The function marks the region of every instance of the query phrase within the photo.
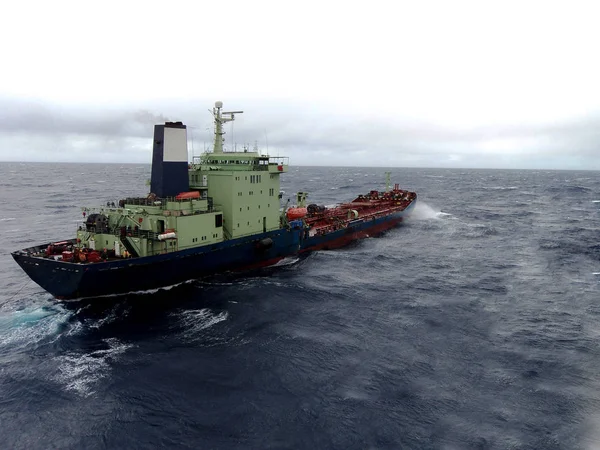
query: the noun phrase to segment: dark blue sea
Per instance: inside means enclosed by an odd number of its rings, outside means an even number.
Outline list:
[[[10,256],[10,251],[49,241],[72,237],[82,217],[80,205],[98,206],[127,196],[146,195],[150,165],[0,163],[0,449],[112,449],[116,448],[253,449],[600,449],[600,172],[432,169],[392,169],[392,181],[419,193],[419,203],[412,217],[397,229],[337,251],[320,251],[300,261],[291,259],[279,267],[242,276],[225,275],[152,292],[105,298],[97,302],[59,303],[28,279]],[[298,190],[309,190],[311,202],[329,205],[384,186],[385,169],[300,167],[283,176],[284,199]]]

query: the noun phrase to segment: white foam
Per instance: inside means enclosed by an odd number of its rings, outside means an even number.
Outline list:
[[[68,303],[69,301],[74,302],[84,300],[87,298],[106,298],[119,297],[127,295],[138,294],[153,294],[161,290],[167,291],[179,286],[186,284],[192,283],[196,281],[195,279],[190,279],[192,280],[187,280],[183,282],[163,287],[144,290],[131,291],[124,293],[120,293],[110,294],[94,297],[81,297],[71,300],[66,300]]]
[[[292,265],[296,263],[300,260],[298,257],[286,257],[274,264],[273,267],[277,267],[284,266]]]
[[[124,310],[120,305],[115,305],[110,312],[104,317],[100,319],[94,319],[89,325],[90,328],[98,329],[107,324],[111,323],[116,320],[120,318],[126,317],[129,313],[131,308],[129,307]]]
[[[209,308],[205,308],[198,310],[187,310],[174,313],[177,317],[184,328],[183,335],[185,339],[194,339],[203,331],[227,319],[229,315],[227,311],[223,311],[217,314],[213,313]]]
[[[44,306],[42,307],[35,307],[12,312],[6,315],[0,316],[0,346],[20,344],[23,345],[33,344],[53,335],[60,336],[59,332],[67,322],[72,313],[57,307]]]
[[[451,216],[451,214],[440,212],[442,211],[437,211],[433,208],[422,201],[418,201],[410,215],[411,220],[423,220],[438,219],[444,216]]]
[[[10,218],[2,218],[1,217],[0,222],[7,221],[13,221],[17,219],[13,217],[8,217]]]
[[[592,203],[600,203],[600,200],[592,200]]]
[[[82,353],[70,352],[62,356],[55,358],[58,363],[58,372],[54,378],[58,382],[64,385],[65,389],[86,397],[94,394],[93,387],[99,380],[109,375],[110,367],[109,361],[115,361],[117,357],[133,346],[132,344],[125,344],[114,338],[111,338],[102,340],[108,345],[107,349],[96,350],[89,353]]]
[[[484,187],[484,189],[491,190],[516,190],[519,188],[516,186],[490,186],[488,187]]]

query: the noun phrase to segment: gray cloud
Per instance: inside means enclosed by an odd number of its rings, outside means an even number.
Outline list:
[[[100,108],[96,109],[73,106],[64,106],[31,100],[0,98],[0,132],[18,132],[51,134],[72,133],[101,136],[143,137],[148,135],[147,130],[152,128],[155,123],[163,123],[169,120],[166,116],[144,109],[134,109]]]
[[[226,145],[231,149],[232,139],[239,145],[258,142],[263,151],[267,146],[271,154],[288,154],[296,164],[348,165],[393,165],[467,167],[519,167],[572,168],[572,165],[600,169],[596,156],[600,145],[600,114],[590,114],[584,117],[555,123],[490,125],[470,128],[454,128],[408,118],[378,117],[372,113],[360,116],[335,113],[305,104],[247,99],[235,101],[225,101],[225,109],[244,109],[247,113],[237,116],[232,138],[231,128],[226,126]],[[213,101],[200,100],[141,104],[126,108],[60,105],[30,100],[0,98],[0,159],[57,160],[135,162],[149,162],[153,125],[170,120],[181,120],[189,126],[196,153],[212,142],[212,120],[206,109]]]

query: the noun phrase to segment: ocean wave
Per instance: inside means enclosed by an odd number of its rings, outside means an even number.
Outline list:
[[[101,296],[95,297],[81,297],[71,300],[67,300],[70,302],[75,302],[84,301],[92,298],[96,299],[105,298],[114,298],[123,297],[129,295],[148,295],[155,294],[162,291],[169,291],[175,288],[179,287],[183,285],[194,283],[196,280],[193,279],[167,286],[162,287],[143,290],[130,291],[125,293],[109,294]]]
[[[469,239],[477,239],[497,235],[498,231],[494,226],[487,224],[470,224],[462,224],[463,226],[458,227],[453,230],[454,235]]]
[[[53,380],[63,385],[66,390],[74,392],[84,397],[88,397],[96,392],[92,389],[99,380],[109,375],[111,362],[113,362],[128,349],[133,347],[133,345],[124,343],[115,338],[108,338],[101,341],[105,343],[106,348],[93,351],[88,353],[84,352],[69,352],[64,355],[56,357],[55,360],[58,364],[58,371]]]
[[[62,333],[71,330],[68,326],[72,313],[58,306],[48,306],[35,306],[16,311],[0,316],[0,346],[19,345],[28,345],[35,344],[52,337],[56,338]]]
[[[482,186],[481,189],[486,190],[502,191],[507,190],[516,190],[520,188],[517,186]]]
[[[228,311],[222,311],[218,313],[214,313],[210,308],[203,308],[199,310],[184,310],[172,314],[177,321],[179,327],[183,328],[181,335],[184,340],[188,342],[197,340],[199,338],[205,335],[205,331],[215,325],[228,319],[229,315]],[[218,338],[212,336],[213,340]]]
[[[132,307],[130,303],[124,302],[114,305],[108,312],[104,317],[97,318],[93,318],[86,321],[86,325],[93,329],[99,329],[106,325],[113,323],[126,317],[131,313]]]
[[[273,267],[277,267],[288,266],[293,265],[300,261],[300,257],[287,257],[283,259],[274,264]]]
[[[433,219],[446,218],[447,216],[451,216],[451,214],[440,211],[436,211],[435,209],[424,202],[418,201],[410,214],[410,220],[429,220]]]
[[[545,191],[553,193],[559,193],[572,195],[582,193],[587,193],[591,191],[591,189],[583,186],[575,185],[561,185],[559,186],[550,186],[545,189]]]

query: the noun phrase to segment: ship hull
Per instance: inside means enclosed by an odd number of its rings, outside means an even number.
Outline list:
[[[115,260],[92,264],[76,264],[28,255],[27,252],[15,252],[11,255],[33,281],[59,299],[94,297],[140,291],[169,286],[193,279],[230,270],[238,270],[244,268],[257,268],[274,264],[285,257],[298,252],[300,235],[298,231],[277,230],[278,231],[227,241],[217,244],[146,257]],[[266,239],[272,239],[272,245],[268,248],[262,248],[259,243]]]
[[[75,264],[32,255],[32,249],[14,252],[12,256],[33,281],[57,298],[64,300],[115,295],[170,286],[190,280],[228,271],[249,270],[272,265],[286,257],[307,253],[317,250],[339,248],[359,239],[380,234],[398,225],[414,207],[416,200],[403,210],[370,221],[355,220],[345,228],[322,235],[310,236],[304,229],[284,229],[226,241],[216,244],[147,257],[124,259],[92,264]],[[44,248],[47,244],[35,248]]]
[[[308,237],[302,241],[300,251],[301,253],[319,250],[326,250],[344,247],[352,242],[357,240],[382,234],[386,231],[399,225],[403,220],[412,210],[416,203],[416,199],[402,211],[398,211],[382,217],[368,221],[358,220],[351,224],[347,227],[321,236]]]

